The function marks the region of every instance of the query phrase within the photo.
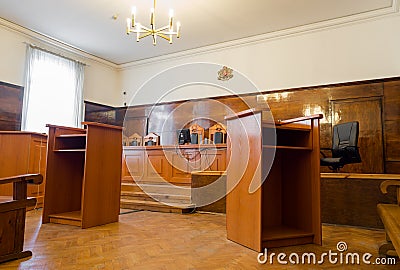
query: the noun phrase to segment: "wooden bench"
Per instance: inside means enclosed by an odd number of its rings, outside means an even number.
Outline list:
[[[25,227],[26,207],[36,205],[36,198],[27,198],[27,183],[38,184],[42,183],[43,179],[42,175],[38,174],[27,174],[10,177],[0,178],[0,184],[13,183],[13,197],[8,200],[2,200],[0,203],[0,263],[11,260],[32,256],[32,251],[23,251],[24,235]]]
[[[400,253],[400,180],[386,180],[381,183],[380,188],[382,193],[387,194],[387,188],[390,186],[396,186],[397,194],[397,204],[377,204],[377,210],[379,215],[384,225],[386,233],[386,238],[388,242],[382,245],[379,249],[379,255],[397,256],[397,258]]]

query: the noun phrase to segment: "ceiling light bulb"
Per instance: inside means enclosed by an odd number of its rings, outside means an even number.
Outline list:
[[[129,34],[131,26],[131,21],[128,17],[126,20],[127,24],[127,34]]]
[[[180,36],[181,27],[181,23],[178,21],[176,25],[177,25],[177,36],[175,37],[179,38]]]

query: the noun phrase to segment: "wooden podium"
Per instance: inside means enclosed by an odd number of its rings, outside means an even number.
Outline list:
[[[85,129],[48,125],[49,129],[46,175],[47,179],[42,222],[46,223],[50,222],[64,224],[74,225],[86,228],[118,221],[120,206],[121,170],[122,162],[122,128],[120,127],[97,123],[84,122]]]
[[[226,202],[227,238],[259,252],[265,248],[295,245],[310,243],[321,244],[320,184],[319,147],[319,120],[323,115],[316,115],[281,121],[273,122],[266,112],[251,109],[225,118],[227,122],[228,136],[228,155],[227,186],[228,192]],[[260,187],[252,193],[248,190],[252,182]]]

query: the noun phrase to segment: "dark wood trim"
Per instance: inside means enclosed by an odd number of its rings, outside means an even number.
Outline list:
[[[86,100],[84,100],[84,103],[97,106],[106,108],[113,109],[118,108],[116,107],[115,107],[108,105],[103,104],[90,101]]]
[[[102,123],[92,122],[82,122],[82,125],[87,125],[96,126],[108,128],[121,130],[124,129],[120,126],[111,125]]]
[[[322,119],[323,117],[323,115],[321,114],[317,114],[308,116],[293,118],[294,119],[281,120],[277,120],[276,125],[284,125],[297,122],[309,120],[314,119]]]
[[[46,124],[46,127],[53,128],[58,128],[74,131],[82,131],[82,129],[81,128],[73,127],[69,127],[56,125],[50,124]]]
[[[34,132],[26,131],[1,131],[0,129],[0,134],[8,134],[19,135],[32,134],[40,136],[47,137],[47,134],[43,133]]]
[[[257,113],[261,113],[261,110],[257,110],[257,109],[252,108],[244,111],[242,111],[236,114],[225,116],[224,120],[229,120],[237,118],[245,117],[249,115],[252,115]]]
[[[25,88],[22,86],[13,84],[1,81],[0,82],[0,86],[5,86],[14,88],[22,90]]]
[[[97,103],[85,100],[84,99],[85,109],[85,113],[91,113],[102,112],[106,111],[113,110],[117,109],[119,107],[115,107],[108,105]],[[94,106],[99,107],[98,109],[90,110],[86,110],[87,106],[86,105]]]

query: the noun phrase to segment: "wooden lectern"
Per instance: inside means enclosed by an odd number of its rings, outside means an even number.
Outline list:
[[[50,222],[78,226],[86,228],[118,221],[120,206],[121,173],[122,161],[122,127],[98,123],[84,122],[85,129],[48,125],[49,129],[46,175],[47,179],[42,222],[46,223]]]
[[[266,248],[313,243],[321,245],[320,182],[319,149],[319,120],[323,115],[316,115],[281,121],[274,122],[266,111],[259,111],[252,109],[230,116],[226,116],[228,135],[228,155],[227,186],[228,192],[226,200],[227,238],[259,252]],[[260,187],[252,193],[249,189],[252,182]]]

